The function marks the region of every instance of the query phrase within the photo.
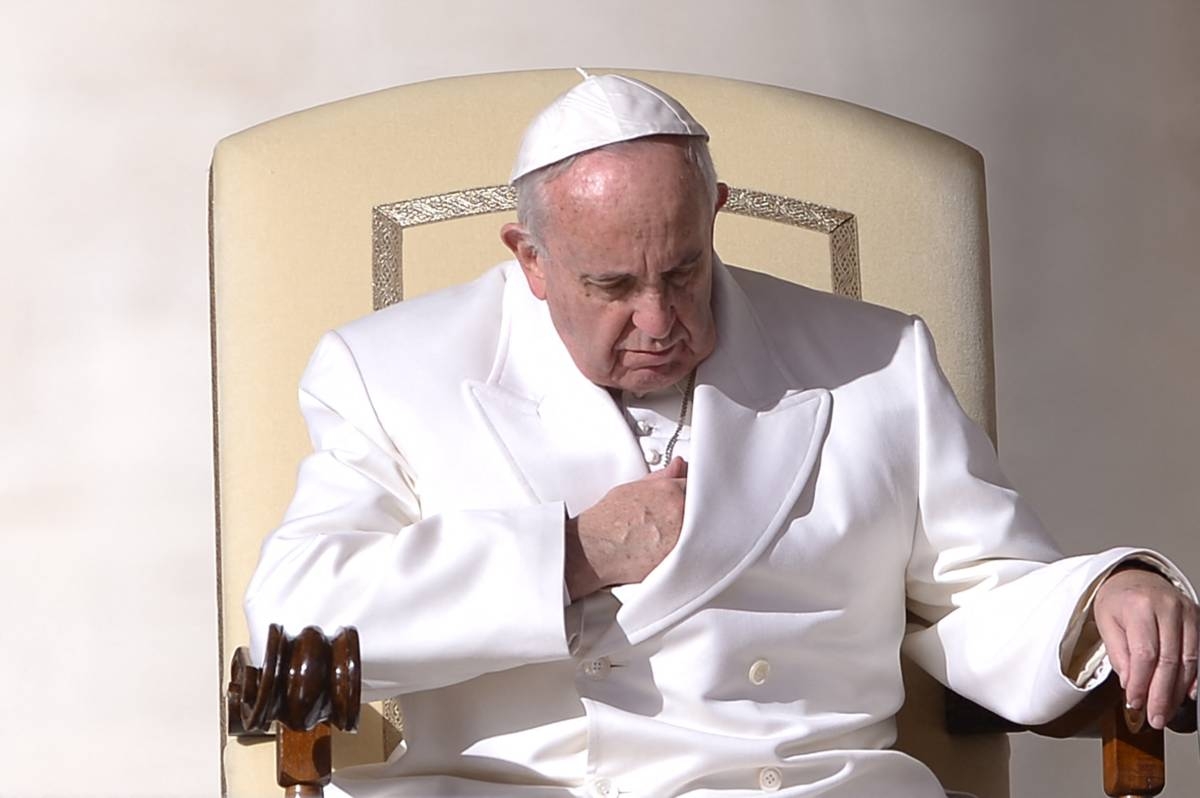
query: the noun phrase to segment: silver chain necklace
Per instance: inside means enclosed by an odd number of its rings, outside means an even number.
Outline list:
[[[685,425],[692,398],[696,376],[696,368],[689,375],[683,395],[678,422],[676,427],[666,446],[664,454],[664,466],[670,464],[674,448]]]

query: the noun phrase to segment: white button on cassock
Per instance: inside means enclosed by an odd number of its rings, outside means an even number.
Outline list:
[[[662,460],[662,453],[655,448],[645,452],[645,460],[650,465],[656,465]]]
[[[599,658],[582,662],[580,668],[584,674],[590,679],[598,681],[606,678],[611,668],[611,663],[607,657]]]
[[[594,798],[614,798],[619,794],[609,779],[602,778],[594,781],[590,787],[590,791]]]
[[[782,777],[781,773],[778,769],[771,767],[766,767],[759,771],[759,785],[762,790],[768,792],[774,792],[779,790],[782,786]]]
[[[751,683],[757,686],[764,684],[768,679],[770,671],[770,663],[764,659],[759,659],[752,664],[748,672],[748,678]]]

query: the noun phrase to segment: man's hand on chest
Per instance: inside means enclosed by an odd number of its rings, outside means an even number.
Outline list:
[[[679,538],[682,525],[688,463],[676,456],[666,468],[612,489],[597,503],[566,523],[566,560],[564,573],[570,598],[574,601],[608,586],[641,582],[673,550]]]

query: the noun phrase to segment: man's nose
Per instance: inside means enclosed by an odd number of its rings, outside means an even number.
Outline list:
[[[675,314],[673,305],[668,295],[664,292],[654,291],[646,293],[639,298],[633,314],[633,325],[652,339],[663,339],[669,336],[675,321]]]

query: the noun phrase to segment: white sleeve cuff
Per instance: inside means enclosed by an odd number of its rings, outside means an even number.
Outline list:
[[[1169,581],[1182,593],[1195,601],[1196,595],[1190,584],[1178,569],[1167,559],[1153,552],[1141,551],[1116,561],[1096,577],[1081,597],[1064,635],[1060,649],[1060,661],[1064,677],[1077,688],[1085,691],[1094,688],[1107,679],[1113,669],[1092,614],[1095,596],[1103,582],[1121,565],[1132,562],[1136,562],[1148,566]]]

